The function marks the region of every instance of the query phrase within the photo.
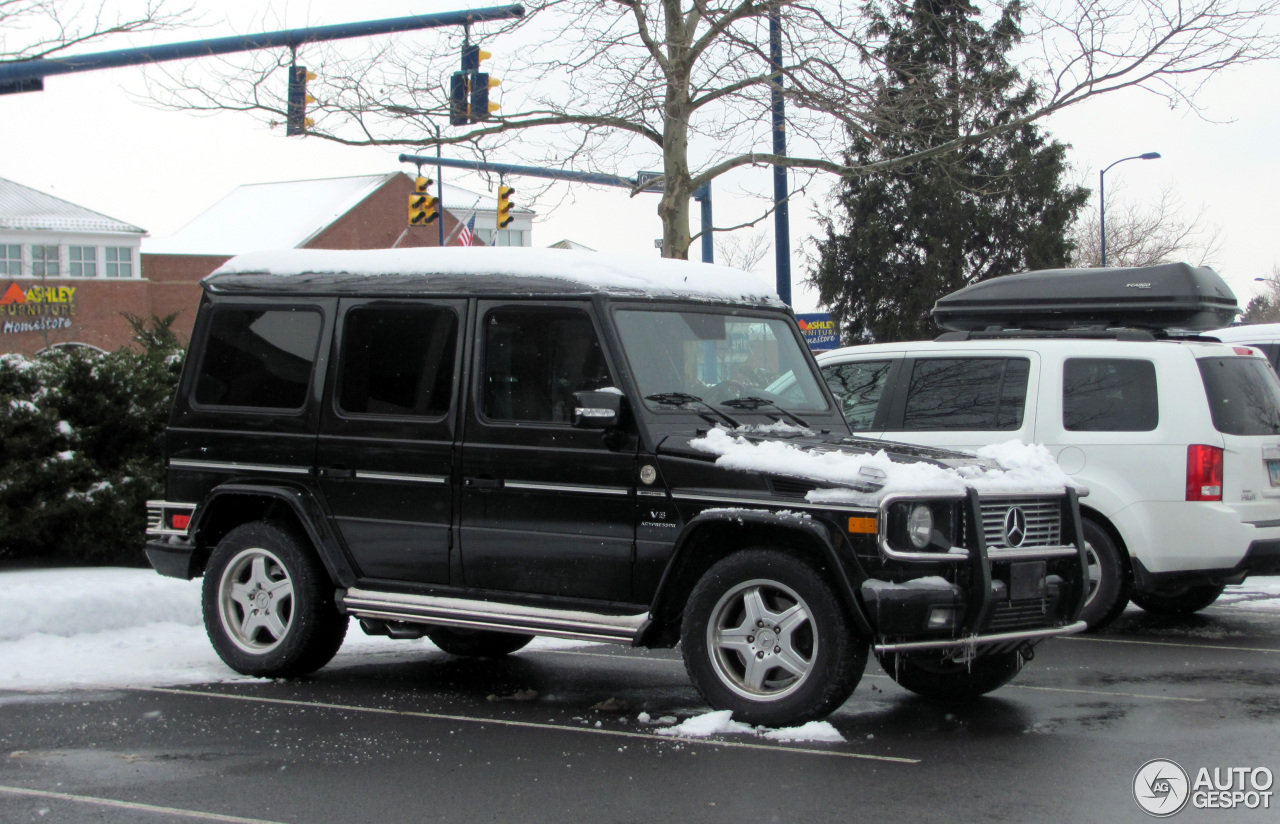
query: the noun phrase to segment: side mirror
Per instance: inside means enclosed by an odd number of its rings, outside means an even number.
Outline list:
[[[577,428],[606,430],[617,426],[621,421],[625,398],[619,391],[581,391],[574,393],[575,407],[573,417],[573,426]]]

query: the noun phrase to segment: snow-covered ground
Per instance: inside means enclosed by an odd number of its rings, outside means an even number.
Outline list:
[[[201,580],[184,581],[160,576],[151,570],[116,568],[72,568],[0,573],[0,690],[47,690],[200,683],[251,680],[228,669],[215,654],[202,625],[200,601]],[[426,640],[410,643],[365,635],[353,622],[340,653],[329,666],[353,665],[388,656],[419,657]],[[579,642],[537,637],[528,649],[576,647]]]
[[[42,691],[152,685],[168,685],[250,680],[231,671],[216,656],[203,630],[200,607],[200,582],[164,578],[149,570],[113,568],[76,568],[0,573],[0,690]],[[780,740],[831,742],[844,740],[826,721],[786,730],[764,730],[733,721],[728,712],[715,712],[686,719],[665,718],[653,721],[642,714],[637,721],[668,725],[662,733],[683,737],[735,734],[762,735]],[[1259,578],[1227,590],[1214,608],[1226,614],[1280,615],[1280,578]],[[389,657],[419,657],[425,640],[412,644],[363,635],[354,625],[331,667],[352,666]],[[533,650],[582,646],[580,642],[538,638],[526,649]]]

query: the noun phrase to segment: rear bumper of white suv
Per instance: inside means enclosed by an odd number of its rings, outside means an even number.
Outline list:
[[[1125,508],[1110,518],[1124,540],[1134,568],[1135,580],[1139,587],[1147,586],[1146,576],[1154,576],[1152,582],[1170,583],[1172,578],[1221,578],[1232,575],[1259,575],[1280,574],[1280,562],[1276,558],[1276,548],[1280,546],[1280,518],[1254,522],[1242,520],[1241,513],[1228,504],[1205,502],[1142,502]]]

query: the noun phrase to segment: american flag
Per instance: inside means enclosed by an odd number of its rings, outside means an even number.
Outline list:
[[[473,212],[467,224],[462,227],[458,236],[458,246],[472,246],[474,242],[474,228],[476,213]]]

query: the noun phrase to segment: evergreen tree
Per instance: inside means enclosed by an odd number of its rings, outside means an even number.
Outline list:
[[[826,234],[809,280],[818,288],[820,300],[838,319],[847,343],[928,338],[938,333],[929,313],[937,298],[982,279],[1021,270],[1067,266],[1072,248],[1067,230],[1088,197],[1088,190],[1063,184],[1066,146],[1048,138],[1030,122],[960,152],[930,153],[931,148],[1013,122],[1033,109],[1037,95],[1007,59],[1021,37],[1018,0],[1002,7],[1000,17],[985,27],[978,9],[967,0],[922,0],[883,7],[870,0],[870,38],[882,44],[866,58],[884,67],[876,101],[877,126],[852,134],[845,162],[855,166],[908,155],[922,155],[913,164],[842,181],[833,216],[824,218]]]

